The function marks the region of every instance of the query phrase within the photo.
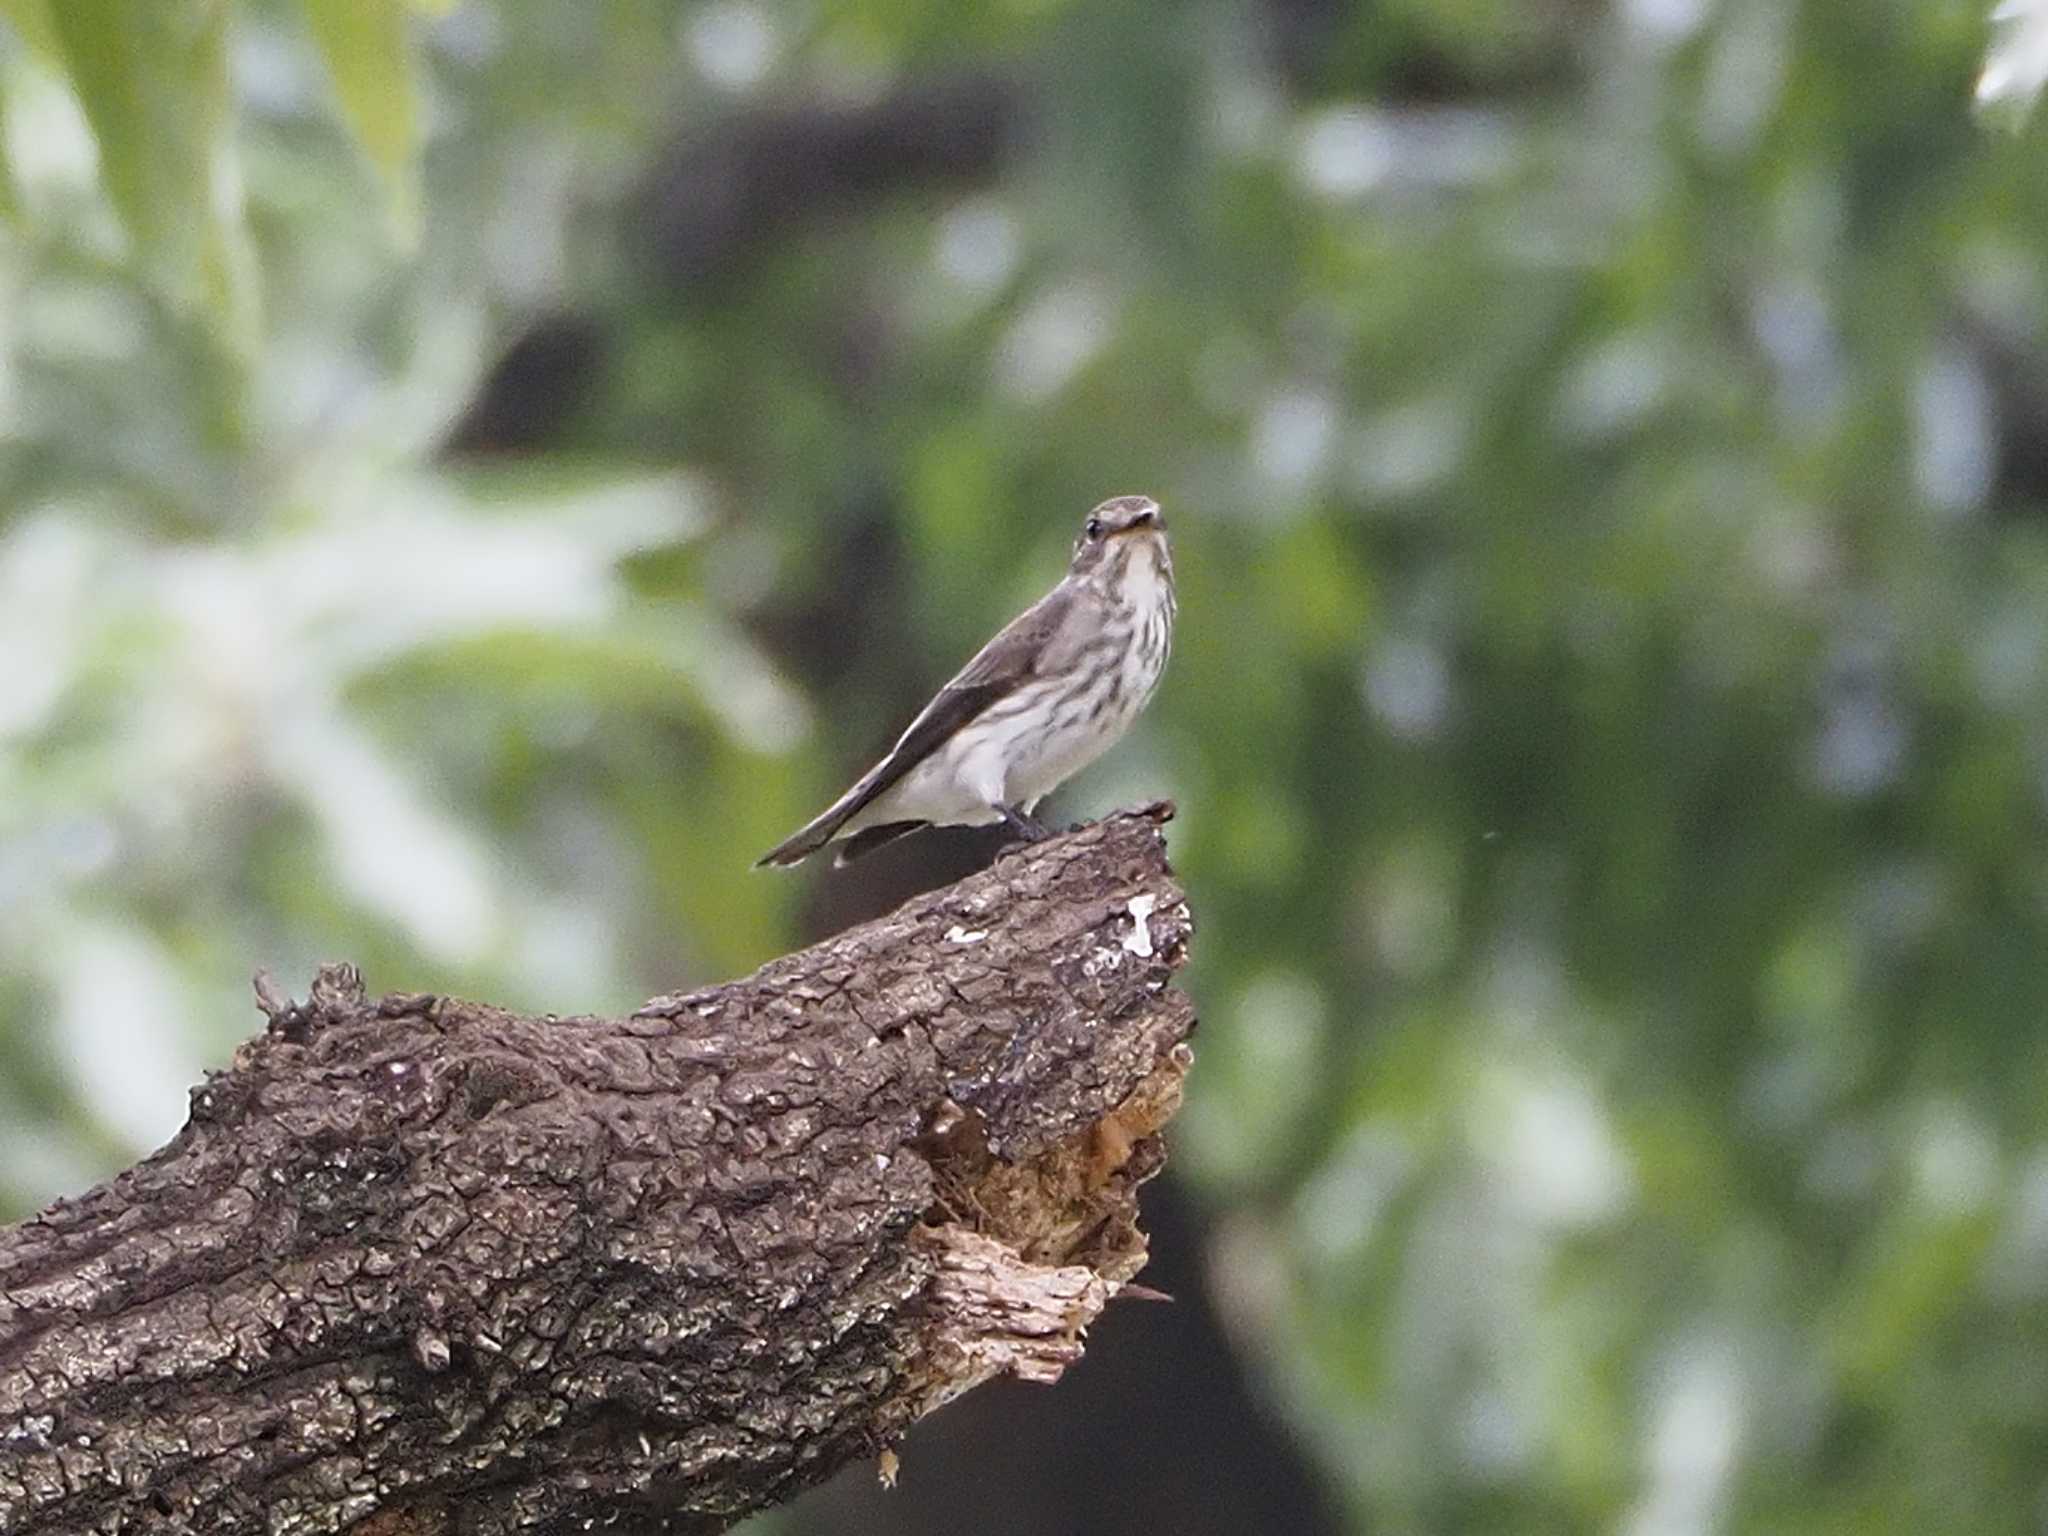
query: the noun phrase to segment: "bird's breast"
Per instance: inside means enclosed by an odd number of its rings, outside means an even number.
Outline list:
[[[1162,675],[1170,648],[1175,601],[1172,579],[1162,554],[1148,549],[1136,552],[1127,563],[1116,593],[1114,625],[1127,628],[1128,645],[1123,658],[1121,689],[1131,714],[1142,708]]]
[[[1037,680],[996,710],[985,724],[991,735],[1007,727],[1012,733],[1004,743],[1009,795],[1029,805],[1097,758],[1123,735],[1148,701],[1163,672],[1169,650],[1174,607],[1170,580],[1161,581],[1155,572],[1119,583],[1098,612],[1098,629],[1069,666]],[[1029,730],[1014,730],[1020,719],[1030,721]]]

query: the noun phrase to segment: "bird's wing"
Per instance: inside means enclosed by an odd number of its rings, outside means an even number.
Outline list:
[[[895,785],[957,731],[1034,674],[1034,668],[1071,609],[1074,594],[1064,582],[997,634],[935,695],[886,754],[832,806],[762,858],[760,864],[793,864],[829,841],[845,823]]]

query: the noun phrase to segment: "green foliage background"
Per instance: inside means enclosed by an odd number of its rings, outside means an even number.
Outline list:
[[[747,968],[793,941],[803,886],[746,868],[991,627],[1052,578],[1078,515],[1103,494],[1150,490],[1173,518],[1184,615],[1169,681],[1138,736],[1066,797],[1073,813],[1165,792],[1199,917],[1200,1058],[1175,1154],[1218,1219],[1207,1271],[1242,1352],[1364,1530],[2029,1531],[2048,1507],[2048,641],[2048,490],[2037,448],[2048,398],[2048,164],[2037,129],[2001,133],[1971,118],[1984,8],[1948,0],[1381,0],[1353,5],[805,5],[347,0],[5,0],[0,97],[8,173],[0,247],[0,1204],[17,1213],[96,1178],[176,1129],[186,1086],[233,1048],[252,962],[292,978],[348,954],[381,986],[445,989],[572,1012]],[[997,175],[796,222],[686,300],[652,292],[617,216],[652,157],[766,103],[848,102],[966,63],[1029,81],[1034,129]],[[467,469],[436,454],[507,338],[563,309],[603,316],[616,351],[547,454]],[[827,693],[796,685],[761,616],[892,604]],[[870,592],[843,562],[847,526],[881,508],[903,579]]]

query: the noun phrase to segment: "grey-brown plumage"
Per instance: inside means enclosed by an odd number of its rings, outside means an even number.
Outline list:
[[[1163,515],[1149,496],[1120,496],[1103,502],[1089,515],[1062,582],[986,644],[916,717],[889,752],[824,813],[761,858],[760,864],[792,865],[839,837],[838,864],[924,825],[1008,823],[1023,836],[1039,835],[1029,815],[1044,796],[1115,743],[1147,702],[1166,664],[1175,610],[1173,574]]]

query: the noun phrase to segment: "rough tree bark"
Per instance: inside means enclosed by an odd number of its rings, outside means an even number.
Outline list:
[[[1161,805],[1007,853],[992,868],[731,984],[652,1002],[628,1019],[532,1018],[431,995],[367,999],[351,967],[325,969],[302,1005],[262,989],[270,1026],[193,1094],[188,1125],[135,1169],[0,1234],[0,1532],[337,1532],[395,1536],[588,1530],[715,1531],[862,1456],[882,1456],[919,1415],[999,1372],[1051,1381],[1080,1353],[1081,1332],[1145,1261],[1135,1191],[1161,1164],[1157,1130],[1176,1108],[1194,1014],[1169,980],[1184,958],[1191,920],[1164,857]]]

